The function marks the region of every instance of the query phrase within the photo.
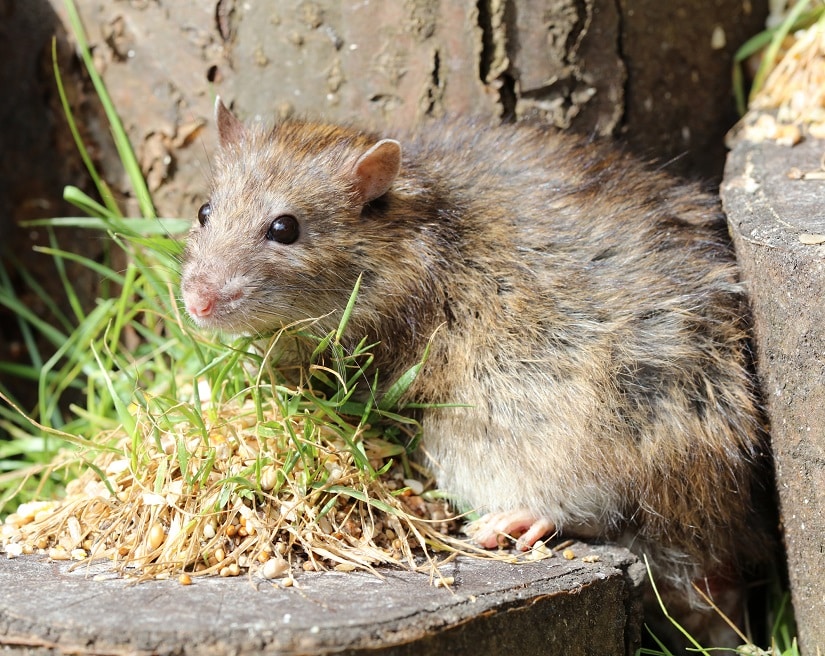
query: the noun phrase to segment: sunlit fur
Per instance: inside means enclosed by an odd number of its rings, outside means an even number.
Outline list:
[[[288,121],[269,131],[251,128],[229,135],[215,165],[209,225],[194,225],[185,256],[183,291],[226,286],[244,293],[203,324],[232,331],[265,331],[296,320],[330,314],[322,328],[333,328],[359,274],[365,277],[349,329],[350,338],[380,340],[376,361],[385,385],[421,358],[427,341],[432,340],[430,357],[408,396],[411,400],[469,406],[424,411],[422,451],[443,487],[480,512],[525,508],[550,520],[565,535],[620,539],[650,558],[659,579],[691,595],[690,582],[700,576],[727,576],[767,555],[766,539],[754,512],[755,473],[765,461],[764,436],[748,370],[748,309],[716,200],[696,187],[642,166],[613,147],[535,127],[448,121],[413,135],[367,135],[344,128]],[[387,194],[363,208],[353,192],[353,164],[379,137],[395,136],[403,146],[402,170]],[[270,220],[279,213],[291,213],[301,221],[301,238],[287,247],[263,239]]]

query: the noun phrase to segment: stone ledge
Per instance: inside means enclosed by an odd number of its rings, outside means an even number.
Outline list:
[[[825,578],[825,417],[825,181],[822,177],[822,159],[825,148],[823,141],[807,140],[792,148],[771,143],[739,142],[729,154],[721,193],[743,276],[748,284],[752,304],[760,380],[769,413],[783,531],[800,642],[803,653],[815,654],[825,647],[825,598],[822,593],[822,582]]]
[[[641,587],[645,571],[634,555],[618,547],[575,544],[576,559],[568,561],[560,555],[540,562],[513,564],[461,557],[441,570],[456,581],[451,590],[431,586],[427,575],[395,570],[381,570],[381,577],[366,572],[300,574],[294,588],[282,588],[260,579],[195,578],[189,587],[173,581],[154,581],[138,584],[105,575],[106,565],[78,566],[27,556],[0,562],[0,645],[5,653],[26,654],[305,654],[493,655],[507,653],[632,654],[638,644],[641,628]],[[598,555],[598,562],[583,563],[581,556]]]

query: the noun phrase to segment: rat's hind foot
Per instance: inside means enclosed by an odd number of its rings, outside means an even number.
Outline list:
[[[524,509],[489,513],[468,526],[468,533],[482,546],[488,549],[505,546],[510,539],[516,539],[516,547],[520,550],[525,551],[532,547],[540,538],[555,531],[554,523],[545,518],[538,518],[531,511]]]

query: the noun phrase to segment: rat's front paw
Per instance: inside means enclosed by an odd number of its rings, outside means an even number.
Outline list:
[[[546,535],[555,531],[555,525],[549,519],[536,517],[532,512],[525,509],[520,510],[489,513],[468,526],[468,532],[477,543],[486,548],[493,548],[506,546],[510,540],[516,539],[516,548],[524,551],[532,547],[536,541]]]

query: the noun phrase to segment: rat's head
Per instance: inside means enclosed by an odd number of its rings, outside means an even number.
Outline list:
[[[342,310],[361,271],[354,237],[364,206],[387,192],[399,172],[401,151],[397,141],[372,139],[356,132],[320,124],[287,121],[269,131],[245,126],[217,99],[216,112],[220,149],[213,174],[211,197],[200,209],[185,250],[181,287],[187,311],[198,325],[235,333],[263,333],[300,320],[315,318]]]

